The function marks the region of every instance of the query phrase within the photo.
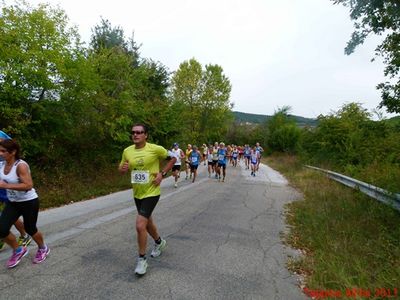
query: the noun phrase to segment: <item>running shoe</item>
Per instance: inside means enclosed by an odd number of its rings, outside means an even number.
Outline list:
[[[141,276],[145,274],[147,270],[148,264],[147,265],[147,260],[144,258],[139,257],[138,260],[137,265],[135,269],[135,274],[139,276]]]
[[[162,239],[160,244],[155,243],[153,250],[151,252],[151,257],[156,257],[160,256],[163,250],[165,249],[166,245],[166,240],[164,239]]]
[[[35,256],[33,260],[33,263],[38,264],[44,261],[49,254],[50,253],[50,249],[47,245],[45,249],[38,248],[38,249]]]
[[[10,258],[7,262],[7,268],[12,268],[18,265],[22,258],[27,255],[29,251],[27,247],[22,246],[22,250],[18,253],[15,251],[12,252],[12,256]]]
[[[176,182],[174,185],[174,186],[176,189],[178,185],[177,184]]]
[[[17,241],[19,246],[25,246],[25,247],[29,245],[31,243],[32,239],[29,235],[24,236],[26,237],[20,236],[19,236]]]

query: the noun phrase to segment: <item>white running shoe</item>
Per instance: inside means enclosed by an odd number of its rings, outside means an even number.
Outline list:
[[[151,252],[151,257],[156,257],[160,256],[163,250],[165,249],[166,245],[166,240],[164,239],[162,239],[160,244],[155,244],[153,250]]]
[[[178,185],[177,184],[176,182],[174,185],[174,186],[176,189]]]
[[[135,274],[141,276],[145,274],[147,270],[148,264],[147,265],[147,260],[144,258],[139,257],[137,263],[137,265],[135,269]]]

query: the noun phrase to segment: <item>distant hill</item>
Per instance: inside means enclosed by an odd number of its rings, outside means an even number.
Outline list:
[[[236,121],[241,123],[245,123],[260,124],[272,118],[272,116],[266,115],[256,114],[246,113],[234,111],[233,113]],[[301,117],[302,116],[289,115],[290,117],[294,119],[298,126],[303,127],[308,126],[315,127],[318,123],[317,119]]]

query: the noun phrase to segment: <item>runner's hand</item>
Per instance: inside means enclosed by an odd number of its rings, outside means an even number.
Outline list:
[[[155,179],[153,180],[153,184],[157,186],[160,185],[161,182],[163,177],[161,172],[159,172],[158,174],[157,172]]]
[[[120,168],[120,171],[124,173],[128,171],[129,169],[129,161],[125,161]]]

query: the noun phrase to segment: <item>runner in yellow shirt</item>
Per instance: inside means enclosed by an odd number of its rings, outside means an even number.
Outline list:
[[[176,159],[172,152],[169,152],[161,146],[153,144],[147,142],[148,135],[148,131],[145,125],[141,124],[135,124],[132,128],[132,139],[134,144],[124,149],[119,167],[119,171],[124,174],[130,171],[133,190],[133,194],[138,214],[136,220],[136,227],[139,255],[137,265],[134,272],[138,275],[145,275],[148,266],[146,258],[147,236],[148,232],[155,242],[155,245],[151,253],[152,258],[159,256],[166,246],[166,241],[160,237],[155,223],[152,217],[152,213],[160,198],[160,184],[162,179],[175,163]],[[161,160],[168,160],[161,173],[159,169]]]
[[[190,180],[192,177],[192,173],[191,171],[189,157],[192,151],[192,145],[190,144],[188,144],[185,153],[186,157],[185,162],[186,170],[185,168],[186,175],[185,180],[187,180],[189,176],[189,172],[190,174]]]

